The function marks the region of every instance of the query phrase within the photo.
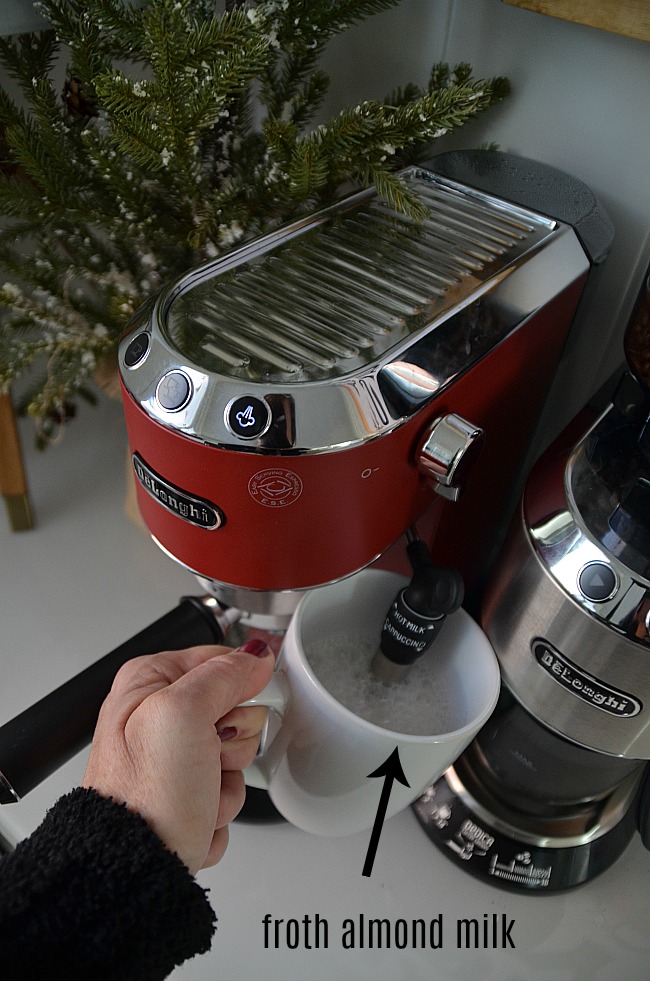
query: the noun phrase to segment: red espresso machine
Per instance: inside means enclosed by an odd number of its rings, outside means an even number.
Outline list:
[[[225,598],[245,590],[244,611],[255,593],[303,590],[351,575],[381,557],[425,513],[426,536],[437,561],[457,565],[470,585],[481,573],[526,451],[592,263],[603,258],[609,244],[609,227],[587,190],[590,223],[598,216],[607,230],[597,255],[589,255],[579,233],[551,208],[553,192],[577,186],[554,172],[500,154],[471,154],[473,183],[451,175],[467,155],[434,161],[431,169],[412,168],[401,176],[427,217],[419,224],[391,211],[370,189],[194,270],[162,292],[141,314],[121,343],[120,360],[126,417],[141,512],[157,543]],[[546,213],[512,201],[513,192],[526,190],[529,169],[546,177]],[[499,184],[500,196],[483,185]]]
[[[371,564],[406,570],[405,532],[416,526],[436,562],[460,570],[470,597],[479,590],[518,496],[523,464],[566,337],[580,303],[612,242],[611,224],[590,190],[581,182],[544,165],[503,153],[474,151],[447,153],[401,174],[424,217],[417,222],[393,211],[369,188],[188,272],[149,301],[133,319],[120,345],[119,360],[128,435],[140,509],[148,529],[161,548],[199,578],[205,598],[189,601],[101,661],[103,676],[91,666],[73,689],[63,686],[38,713],[0,727],[0,763],[6,799],[15,799],[91,737],[95,713],[119,664],[133,654],[213,640],[233,618],[248,629],[284,630],[302,591],[352,575]],[[53,728],[70,730],[46,760]],[[74,722],[83,701],[85,722]]]

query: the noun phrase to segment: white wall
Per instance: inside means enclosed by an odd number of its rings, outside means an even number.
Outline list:
[[[0,0],[0,34],[9,34],[41,29],[45,24],[44,19],[34,11],[31,0]]]
[[[603,202],[616,228],[615,243],[597,291],[570,342],[552,396],[553,409],[545,427],[551,437],[609,377],[623,359],[622,334],[650,257],[650,44],[508,6],[499,0],[403,0],[401,6],[347,32],[330,51],[328,68],[336,79],[328,106],[333,109],[354,98],[379,97],[408,80],[425,83],[430,65],[437,61],[471,61],[476,76],[508,75],[514,92],[508,100],[436,147],[442,150],[451,146],[472,147],[486,141],[496,141],[502,149],[544,161],[584,180]]]

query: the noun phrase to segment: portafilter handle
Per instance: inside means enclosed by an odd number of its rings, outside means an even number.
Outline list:
[[[115,649],[0,727],[0,805],[18,800],[90,743],[102,703],[109,692],[116,673],[123,664],[137,656],[205,644],[220,644],[223,640],[226,627],[215,600],[210,598],[183,597],[178,606]]]

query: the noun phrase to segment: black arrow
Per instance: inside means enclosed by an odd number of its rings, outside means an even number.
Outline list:
[[[362,875],[368,878],[371,874],[392,788],[393,781],[397,779],[403,786],[410,787],[402,768],[397,746],[389,757],[374,771],[367,778],[385,777],[377,812],[363,869]]]

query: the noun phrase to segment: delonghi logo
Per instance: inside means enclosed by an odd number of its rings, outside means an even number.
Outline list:
[[[532,651],[538,663],[563,687],[586,702],[616,717],[627,718],[638,715],[642,708],[642,703],[631,695],[611,687],[585,673],[543,639],[537,638],[532,642]]]
[[[135,473],[141,484],[148,493],[169,511],[188,522],[208,530],[216,530],[225,523],[225,517],[218,507],[202,499],[190,495],[169,483],[151,470],[139,454],[135,453],[131,456]]]

